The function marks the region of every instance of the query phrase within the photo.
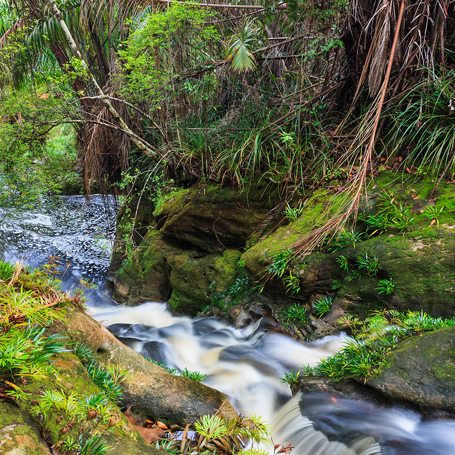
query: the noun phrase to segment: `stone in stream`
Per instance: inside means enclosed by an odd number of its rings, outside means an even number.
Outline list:
[[[350,380],[335,381],[331,378],[319,377],[301,377],[298,383],[291,386],[293,393],[302,392],[319,392],[336,397],[366,401],[379,405],[385,404],[392,405],[399,405],[419,410],[423,414],[436,417],[455,414],[455,327],[416,335],[404,340],[392,354],[386,365],[382,367],[380,373],[365,382]]]
[[[433,410],[442,410],[455,414],[455,328],[449,328],[414,336],[401,343],[379,375],[367,381],[368,386],[395,401],[399,400],[406,401],[418,406],[422,411]]]
[[[55,321],[50,329],[51,333],[67,333],[73,341],[84,343],[94,352],[97,362],[103,366],[118,366],[131,372],[134,377],[122,384],[124,396],[122,400],[125,407],[132,407],[133,411],[146,415],[154,419],[163,418],[170,422],[181,425],[192,424],[202,416],[208,414],[216,414],[230,418],[236,418],[237,414],[225,395],[218,391],[202,384],[180,376],[171,375],[164,369],[146,360],[140,355],[120,342],[103,326],[84,313],[76,310],[68,310],[64,321]]]
[[[140,352],[141,355],[145,358],[151,359],[159,362],[164,361],[165,357],[164,355],[165,351],[164,350],[163,343],[156,341],[147,341],[143,346]]]

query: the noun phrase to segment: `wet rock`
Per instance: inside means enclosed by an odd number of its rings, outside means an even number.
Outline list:
[[[391,403],[392,401],[384,397],[381,393],[353,380],[339,381],[334,381],[333,379],[325,377],[301,377],[297,383],[290,384],[293,395],[300,392],[307,394],[311,398],[317,392],[335,397],[365,401],[371,403],[378,404]],[[303,397],[303,402],[308,401]]]
[[[155,361],[163,361],[164,359],[164,354],[163,343],[161,343],[157,341],[149,341],[151,342],[146,342],[143,346],[140,352],[141,355],[146,358],[152,359]]]
[[[455,396],[454,392],[455,376],[455,328],[450,328],[411,337],[403,342],[393,354],[390,360],[378,376],[367,381],[368,386],[383,394],[393,400],[403,400],[415,404],[423,410],[441,410],[455,413]]]
[[[193,189],[181,190],[174,192],[160,200],[154,212],[157,227],[164,236],[188,243],[208,253],[221,252],[227,249],[236,249],[245,245],[249,237],[269,211],[260,194],[250,194],[247,201],[244,194],[232,188],[221,188],[217,186],[207,186],[200,189]]]
[[[347,328],[339,321],[344,317],[348,316],[349,312],[349,309],[353,308],[352,302],[346,299],[339,298],[334,300],[331,310],[320,318],[313,315],[309,317],[309,323],[307,327],[307,341],[314,341],[330,335],[334,335],[340,333]]]
[[[186,378],[169,374],[166,370],[151,362],[147,361],[140,355],[117,340],[107,329],[84,313],[74,310],[69,310],[65,322],[57,321],[52,326],[50,331],[54,333],[67,333],[73,341],[82,342],[93,351],[98,362],[102,365],[118,366],[131,372],[135,378],[123,383],[124,405],[133,407],[141,410],[154,418],[164,416],[174,423],[182,425],[193,423],[204,414],[216,414],[232,418],[238,415],[224,394],[214,389]]]

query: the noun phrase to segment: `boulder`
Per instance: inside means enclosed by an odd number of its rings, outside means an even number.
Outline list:
[[[368,380],[367,385],[388,397],[394,401],[401,400],[413,403],[423,410],[441,410],[455,413],[455,328],[449,328],[414,336],[401,343],[399,347],[392,355],[389,361],[378,376]]]
[[[85,368],[76,356],[68,352],[56,355],[54,365],[59,372],[59,374],[55,381],[48,378],[36,378],[29,381],[22,387],[24,391],[32,395],[41,395],[45,391],[54,390],[68,394],[75,393],[77,397],[97,395],[101,392],[100,388],[95,384]],[[145,445],[145,441],[115,405],[111,413],[119,418],[118,422],[110,429],[105,438],[108,442],[124,440],[125,443],[134,442]],[[52,445],[58,442],[61,436],[61,431],[66,421],[62,420],[62,425],[55,425],[61,411],[51,409],[48,415],[43,419],[37,418],[44,429],[43,434],[46,434],[47,442]],[[32,402],[23,400],[20,403],[21,412],[30,414]],[[75,425],[67,434],[77,439],[79,430],[79,426]],[[111,452],[120,454],[122,452]]]
[[[105,327],[84,313],[69,309],[64,322],[56,321],[50,330],[55,333],[66,333],[72,341],[83,343],[90,348],[101,365],[117,365],[131,372],[134,377],[122,384],[124,395],[123,402],[126,407],[133,406],[133,410],[139,410],[153,418],[161,417],[180,425],[192,424],[204,414],[216,414],[230,418],[236,418],[237,414],[225,395],[217,390],[183,377],[169,374],[166,370],[147,360],[115,338]]]
[[[171,268],[166,257],[171,257],[181,251],[166,242],[158,231],[154,229],[149,229],[139,248],[131,254],[117,272],[113,280],[113,299],[119,302],[125,302],[129,305],[135,305],[148,300],[155,301],[167,301],[170,297],[172,293],[172,287],[170,279]]]
[[[245,194],[233,188],[222,188],[218,186],[206,186],[201,188],[178,190],[160,199],[154,212],[157,227],[164,236],[178,241],[187,243],[207,253],[221,252],[227,249],[236,249],[244,246],[251,234],[267,214],[269,209],[260,192],[249,194],[247,199]]]
[[[129,305],[136,305],[147,300],[156,301],[169,301],[169,305],[176,311],[194,315],[211,303],[211,295],[221,294],[230,286],[235,278],[238,268],[237,264],[242,252],[238,250],[226,250],[220,253],[203,253],[199,250],[180,248],[170,243],[156,230],[150,229],[140,246],[131,256],[117,273],[114,283],[114,289],[113,298],[119,302],[125,302]]]
[[[427,219],[423,211],[430,202],[425,200],[435,184],[426,180],[393,187],[392,191],[399,195],[410,216],[409,229],[404,233],[394,229],[360,241],[353,247],[344,248],[332,253],[316,251],[300,260],[290,261],[287,274],[291,271],[294,277],[299,277],[300,292],[292,297],[312,306],[317,296],[330,295],[339,298],[347,312],[363,318],[379,307],[401,311],[422,309],[433,317],[452,317],[455,311],[455,267],[452,259],[455,252],[455,214],[448,210],[443,210],[438,223]],[[260,279],[279,254],[293,249],[296,242],[316,226],[320,226],[335,212],[326,213],[331,196],[327,190],[320,189],[309,199],[299,219],[281,228],[247,250],[241,258],[250,277],[254,280]],[[347,274],[336,260],[342,255],[347,257],[353,268],[360,255],[377,256],[381,267],[376,276],[370,276],[363,270],[358,279],[346,280]],[[391,188],[390,181],[380,176],[374,183],[377,187],[365,210],[374,213],[378,190]],[[266,282],[265,293],[283,295],[285,288],[281,280],[275,278]],[[439,187],[438,206],[451,199],[452,186],[441,183]],[[392,294],[378,293],[379,280],[389,280],[393,279],[394,287]],[[333,288],[336,280],[343,286],[335,292]],[[358,222],[357,231],[362,230],[362,223]],[[363,206],[368,202],[364,198]]]

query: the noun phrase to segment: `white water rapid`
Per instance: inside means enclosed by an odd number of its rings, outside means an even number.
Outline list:
[[[169,366],[201,372],[208,375],[204,383],[227,394],[238,411],[243,414],[255,414],[260,416],[274,428],[273,440],[277,443],[292,443],[294,455],[374,455],[378,454],[455,455],[455,421],[423,422],[419,414],[399,408],[381,408],[357,401],[333,398],[329,395],[314,393],[292,397],[288,386],[280,381],[284,371],[299,370],[302,365],[315,365],[321,358],[335,353],[342,346],[345,336],[327,337],[314,343],[300,343],[282,334],[270,333],[261,324],[261,320],[244,329],[235,329],[213,318],[173,317],[162,303],[148,302],[136,307],[91,307],[94,317],[99,320],[124,342],[145,357],[164,362]],[[318,432],[306,416],[308,414],[318,416]]]
[[[240,413],[259,415],[274,428],[274,442],[285,444],[289,441],[295,447],[291,455],[455,455],[455,422],[451,420],[423,421],[419,414],[399,407],[379,407],[360,401],[337,399],[325,394],[313,393],[292,397],[288,386],[279,381],[285,371],[296,370],[307,364],[314,365],[320,358],[336,352],[343,344],[343,336],[329,337],[314,343],[299,343],[283,335],[269,332],[260,321],[242,330],[234,329],[212,318],[198,319],[171,316],[164,304],[151,302],[135,307],[118,306],[101,293],[96,293],[88,305],[94,316],[126,344],[147,357],[166,362],[170,366],[205,373],[207,377],[204,383],[227,394]],[[115,207],[95,195],[89,203],[80,196],[62,197],[58,207],[42,204],[34,211],[0,211],[0,256],[13,261],[21,259],[35,267],[46,262],[48,255],[59,256],[63,272],[67,262],[72,264],[64,278],[66,287],[70,287],[82,276],[103,285],[109,262],[104,250],[115,230]],[[97,241],[97,232],[108,233],[107,237]]]

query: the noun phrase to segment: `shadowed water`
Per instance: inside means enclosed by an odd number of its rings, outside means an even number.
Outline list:
[[[288,386],[280,381],[284,371],[297,370],[306,364],[315,365],[321,358],[334,353],[342,346],[344,336],[329,337],[314,343],[300,343],[283,335],[269,332],[258,322],[242,330],[234,329],[212,318],[196,319],[172,316],[166,309],[165,304],[149,302],[136,307],[117,306],[100,292],[95,294],[89,303],[92,314],[125,343],[146,357],[166,363],[181,370],[185,368],[207,374],[204,383],[227,394],[239,413],[259,415],[274,427],[274,442],[286,444],[290,442],[295,448],[292,453],[298,455],[374,455],[382,453],[393,455],[455,455],[455,423],[451,421],[422,421],[419,414],[399,408],[379,408],[367,403],[341,399],[334,400],[328,395],[314,393],[292,397]],[[81,276],[103,285],[109,264],[109,251],[115,230],[115,205],[113,200],[94,196],[89,203],[81,196],[62,197],[58,206],[43,202],[36,211],[4,210],[0,212],[0,252],[6,259],[14,262],[19,259],[35,267],[47,262],[47,256],[58,256],[62,272],[71,263],[64,277],[64,286],[69,289]]]

